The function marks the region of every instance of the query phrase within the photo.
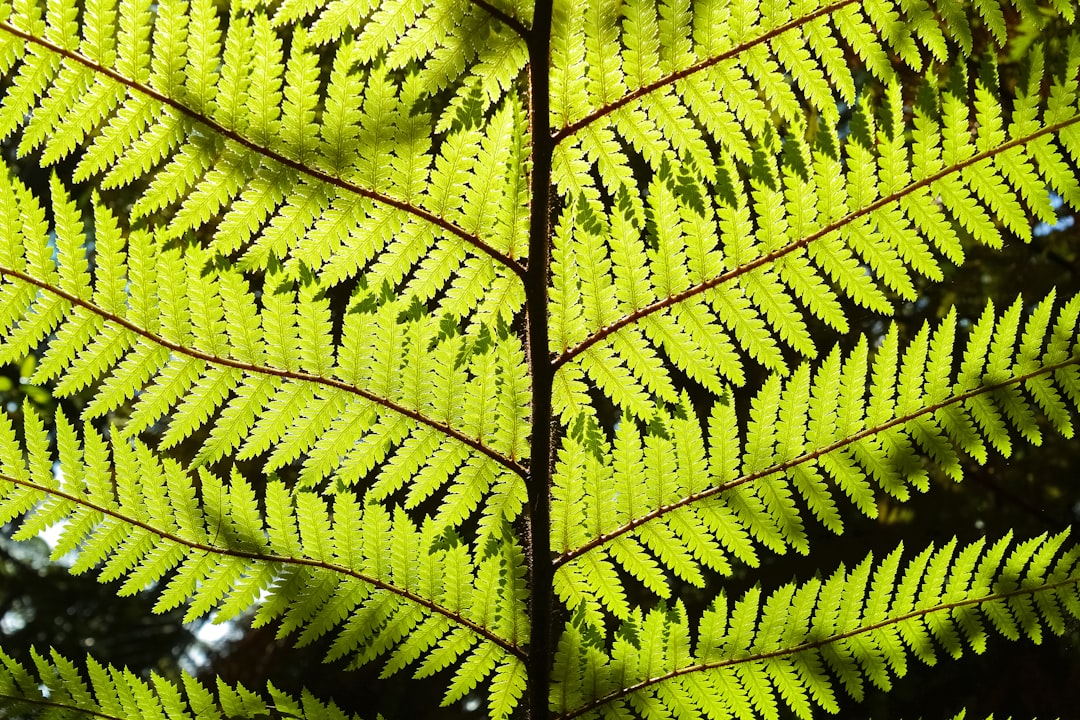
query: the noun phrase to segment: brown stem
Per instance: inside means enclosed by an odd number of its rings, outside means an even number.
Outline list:
[[[495,6],[487,0],[468,0],[473,4],[481,8],[487,13],[507,26],[523,39],[528,40],[529,29],[520,20]]]
[[[531,191],[529,254],[525,283],[528,352],[532,385],[532,408],[528,489],[528,557],[530,576],[530,609],[531,619],[528,664],[527,716],[531,720],[546,720],[549,712],[550,671],[552,664],[553,590],[554,571],[550,540],[550,496],[552,449],[552,394],[554,371],[549,350],[548,305],[552,160],[555,144],[551,136],[549,98],[550,64],[550,40],[553,0],[537,0],[528,42],[530,95]]]

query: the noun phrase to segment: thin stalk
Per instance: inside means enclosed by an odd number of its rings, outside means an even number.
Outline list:
[[[549,105],[550,36],[553,0],[538,0],[534,7],[533,23],[528,37],[531,147],[531,203],[528,263],[524,279],[527,320],[527,340],[532,383],[532,414],[529,469],[527,480],[529,533],[527,538],[530,576],[530,638],[528,652],[528,678],[527,717],[531,720],[544,720],[548,717],[550,677],[552,658],[553,590],[554,567],[550,539],[550,489],[552,458],[552,420],[551,397],[555,369],[549,351],[548,305],[549,239],[551,204],[551,165],[555,143],[551,135]]]

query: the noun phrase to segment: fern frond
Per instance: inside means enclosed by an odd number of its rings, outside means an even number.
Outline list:
[[[606,121],[720,66],[730,51],[717,50],[719,55],[672,72],[597,110],[581,109],[559,134],[553,171],[565,210],[553,236],[552,317],[568,319],[574,311],[560,306],[577,298],[562,293],[566,272],[584,278],[585,317],[551,336],[551,345],[560,373],[578,364],[612,401],[646,419],[654,409],[641,393],[672,402],[656,371],[651,385],[633,387],[631,358],[613,349],[629,328],[647,328],[651,347],[638,349],[639,358],[653,353],[689,371],[687,350],[657,334],[655,324],[674,321],[677,309],[693,306],[707,332],[689,332],[689,341],[699,348],[734,346],[770,369],[783,368],[782,347],[812,358],[816,352],[803,321],[810,314],[843,331],[847,323],[841,300],[847,299],[879,312],[891,312],[891,297],[915,298],[914,276],[941,278],[938,256],[961,262],[964,235],[996,248],[1002,242],[997,223],[1024,238],[1029,237],[1028,206],[1041,217],[1051,217],[1045,185],[1076,195],[1060,164],[1078,118],[1075,94],[1067,92],[1069,73],[1052,78],[1051,100],[1037,101],[1035,87],[1046,80],[1038,49],[1027,86],[1016,93],[1018,110],[1007,133],[997,95],[981,74],[970,91],[966,74],[942,92],[932,72],[907,121],[899,84],[888,83],[881,103],[857,99],[851,133],[832,115],[838,99],[829,94],[821,102],[824,119],[812,132],[796,118],[784,140],[743,127],[754,139],[752,156],[742,157],[725,146],[715,167],[669,138],[624,135],[624,140],[651,165],[650,181],[634,181],[618,169],[630,163],[615,150],[620,130],[606,142],[604,154],[589,149]],[[761,20],[760,37],[737,49],[757,59],[747,63],[768,76],[768,47],[777,53],[801,92],[816,96],[811,78],[797,76],[803,45],[779,43],[824,16],[851,12],[841,3],[806,11],[802,18]],[[625,66],[660,50],[636,38],[650,11],[627,8]],[[628,232],[639,236],[637,210],[643,211],[647,274],[630,283],[624,261]],[[745,358],[727,357],[720,365],[722,382],[741,383]],[[878,41],[900,47],[901,19],[895,16],[881,26]],[[605,211],[588,179],[590,167],[617,200]],[[589,296],[588,287],[604,287],[603,306]],[[670,119],[656,125],[671,134],[679,124]],[[730,47],[702,31],[702,43]],[[782,115],[780,90],[769,102]]]
[[[1035,443],[1041,437],[1033,405],[1050,407],[1057,429],[1070,433],[1077,408],[1070,378],[1080,359],[1074,353],[1080,298],[1075,297],[1058,310],[1053,324],[1054,294],[1037,304],[1019,333],[1020,300],[1000,317],[989,307],[963,344],[964,363],[954,372],[951,359],[957,354],[955,312],[934,329],[926,325],[905,350],[900,349],[895,328],[888,333],[871,360],[865,339],[845,356],[835,349],[816,370],[803,365],[786,380],[772,374],[752,402],[743,438],[733,409],[720,400],[713,405],[707,444],[698,427],[686,398],[670,413],[657,412],[647,425],[626,416],[616,429],[614,447],[596,438],[586,445],[572,434],[565,439],[556,470],[553,506],[558,572],[578,578],[589,555],[625,557],[624,570],[655,588],[643,563],[655,562],[690,582],[701,582],[698,571],[704,562],[721,572],[731,572],[725,553],[756,565],[748,540],[780,553],[789,547],[806,553],[803,505],[831,531],[842,531],[835,496],[844,495],[861,511],[872,516],[877,513],[876,492],[885,492],[901,500],[927,488],[925,468],[919,466],[919,451],[956,481],[962,478],[961,454],[985,463],[987,444],[1008,455],[1014,432]],[[601,467],[612,467],[618,495],[617,510],[602,513],[577,477],[598,473]],[[676,449],[664,463],[650,462],[644,449],[651,443]],[[572,527],[571,518],[583,508],[605,521]],[[648,549],[651,559],[627,552],[621,538],[632,537]],[[559,594],[571,610],[594,594],[584,590],[577,595]],[[700,548],[693,559],[685,548]],[[693,541],[685,527],[701,536]]]
[[[219,682],[215,693],[185,671],[178,680],[168,680],[156,673],[144,678],[127,669],[104,666],[88,657],[84,671],[53,649],[46,655],[35,650],[31,654],[33,665],[31,669],[0,651],[0,696],[7,711],[60,718],[97,717],[133,717],[212,718],[216,720],[239,717],[260,717],[271,713],[283,717],[302,717],[314,720],[355,720],[359,716],[346,714],[333,703],[320,701],[306,691],[298,698],[282,692],[269,683],[265,694],[254,693],[239,685],[235,687]]]
[[[366,478],[374,463],[409,451],[402,444],[411,432],[444,435],[457,460],[416,499],[442,488],[470,453],[492,460],[491,481],[517,485],[522,471],[518,462],[527,444],[527,378],[522,372],[523,349],[507,339],[496,347],[482,337],[465,338],[455,323],[441,325],[425,312],[404,312],[401,303],[358,289],[354,312],[347,315],[340,349],[332,341],[333,320],[322,286],[268,278],[270,290],[257,302],[245,278],[234,272],[203,273],[208,258],[194,246],[182,254],[157,248],[148,232],[130,232],[125,255],[116,221],[101,205],[94,208],[102,233],[93,284],[87,269],[89,248],[77,210],[55,180],[58,256],[55,264],[38,221],[43,210],[18,181],[7,178],[2,190],[23,217],[18,233],[28,240],[0,271],[10,286],[26,286],[38,292],[28,304],[15,306],[5,336],[5,356],[15,359],[52,334],[34,380],[46,381],[66,372],[56,391],[63,396],[100,382],[85,417],[103,416],[137,395],[127,433],[133,436],[166,417],[171,421],[160,442],[165,449],[189,438],[214,417],[213,426],[195,460],[211,464],[238,447],[250,458],[270,450],[268,471],[302,460],[301,482],[315,486],[332,477],[351,485]],[[450,377],[456,380],[451,392],[489,396],[497,403],[481,421],[469,407],[444,394]],[[387,412],[407,422],[405,433],[380,441],[379,422]],[[437,459],[420,457],[404,476],[425,468],[438,477]],[[520,510],[520,503],[504,505],[499,515],[512,520]],[[265,409],[282,407],[290,411],[256,422]],[[454,514],[460,523],[478,506]],[[188,293],[174,279],[189,278]],[[323,435],[333,422],[341,424],[335,432]],[[403,371],[414,381],[403,385]],[[381,455],[370,463],[373,447]]]
[[[902,503],[940,477],[961,481],[966,466],[1073,429],[1080,403],[1080,298],[988,306],[977,322],[953,312],[909,335],[901,325],[827,348],[822,332],[848,333],[863,309],[882,317],[917,299],[975,244],[996,248],[1037,236],[1032,220],[1054,224],[1059,200],[1080,209],[1080,39],[1035,34],[1076,16],[1071,0],[864,0],[238,0],[0,0],[0,138],[22,161],[73,168],[71,180],[51,176],[44,203],[9,168],[0,173],[0,363],[23,363],[24,385],[43,385],[65,408],[0,417],[0,518],[21,542],[58,527],[56,552],[128,595],[151,588],[158,612],[184,606],[185,619],[249,617],[304,646],[326,640],[326,659],[445,678],[444,705],[485,697],[488,717],[808,718],[893,683],[912,664],[985,649],[992,633],[1037,641],[1080,618],[1080,551],[1062,535],[926,547],[904,564],[902,551],[771,590],[718,595],[703,614],[679,598],[758,565],[761,553],[811,552],[816,522],[839,535],[851,508],[873,517],[886,496]],[[27,668],[0,654],[0,703],[50,716],[339,716],[312,698],[162,680],[34,653]]]
[[[296,642],[303,645],[328,632],[337,633],[331,658],[347,656],[360,665],[394,649],[428,617],[440,616],[449,622],[425,625],[429,633],[424,645],[431,648],[454,629],[467,628],[493,663],[508,663],[496,681],[517,683],[508,676],[512,659],[520,659],[528,628],[523,605],[524,558],[512,539],[493,532],[481,547],[471,549],[431,521],[418,528],[400,506],[392,512],[377,503],[365,507],[348,495],[335,495],[331,508],[320,496],[271,481],[258,492],[235,470],[227,483],[202,468],[197,485],[176,461],[159,458],[139,441],[106,441],[91,426],[84,426],[82,443],[61,413],[57,417],[60,476],[54,475],[45,428],[30,405],[24,409],[23,450],[8,419],[0,421],[0,459],[3,487],[0,516],[17,521],[17,537],[28,537],[55,523],[68,521],[55,552],[76,552],[73,573],[98,568],[102,582],[123,578],[120,594],[130,594],[162,582],[156,612],[187,604],[186,622],[215,611],[218,623],[254,608],[257,626],[281,618],[280,635],[301,631]],[[492,688],[504,709],[517,702],[513,689]],[[467,664],[461,668],[475,686],[495,668],[472,671]],[[298,584],[309,589],[301,595],[290,592]],[[445,573],[450,561],[458,563],[453,573]]]
[[[1037,643],[1045,627],[1057,632],[1063,613],[1075,614],[1074,600],[1079,579],[1075,548],[1065,549],[1066,532],[1013,544],[1008,536],[988,549],[981,540],[957,552],[955,539],[941,548],[928,547],[901,572],[899,547],[874,569],[871,555],[850,571],[842,567],[826,579],[782,587],[765,597],[755,587],[731,605],[722,593],[700,619],[692,652],[687,616],[680,603],[631,617],[617,630],[610,654],[593,643],[584,645],[580,630],[571,623],[564,631],[555,661],[569,667],[591,667],[595,682],[586,687],[554,685],[552,702],[559,718],[600,717],[627,710],[711,715],[731,712],[733,707],[751,708],[762,717],[779,717],[779,708],[786,706],[798,717],[811,718],[815,706],[836,713],[836,684],[858,700],[863,696],[865,681],[887,689],[893,678],[905,675],[909,653],[930,664],[936,661],[936,646],[958,656],[966,643],[978,652],[985,646],[987,622],[1006,635],[1022,634]]]
[[[259,192],[260,178],[285,172],[302,177],[322,203],[305,211],[309,226],[334,202],[361,197],[444,238],[456,238],[473,252],[494,259],[499,274],[520,275],[513,245],[490,224],[470,233],[444,203],[428,209],[419,196],[443,185],[438,174],[428,174],[430,144],[414,141],[431,134],[433,117],[411,111],[431,93],[455,85],[458,99],[437,126],[447,142],[469,148],[468,131],[460,124],[484,125],[483,115],[494,105],[505,105],[508,88],[525,67],[520,38],[485,11],[452,3],[436,4],[404,27],[399,41],[415,40],[415,50],[395,49],[410,60],[433,51],[438,62],[427,63],[430,77],[413,77],[401,85],[383,74],[399,62],[392,52],[387,67],[355,50],[371,44],[341,44],[339,71],[324,88],[313,48],[341,36],[343,28],[328,25],[330,15],[317,19],[309,32],[295,23],[287,55],[278,29],[263,14],[242,14],[225,24],[207,3],[170,2],[150,25],[149,6],[124,6],[119,21],[119,48],[113,53],[108,35],[116,31],[114,10],[46,17],[43,24],[17,4],[0,30],[33,52],[13,69],[20,92],[7,94],[0,109],[0,133],[7,136],[25,124],[20,149],[25,154],[49,137],[45,159],[55,162],[88,145],[77,172],[82,179],[104,172],[106,187],[122,187],[145,175],[152,175],[149,188],[134,206],[134,216],[183,208],[173,234],[204,225],[214,212],[203,204],[211,195],[218,207],[246,199],[249,214],[270,220],[269,229],[288,224],[294,207],[281,193]],[[349,158],[367,158],[377,153],[373,144],[392,140],[396,172],[373,175],[342,154],[354,142]],[[300,239],[250,228],[247,237],[281,260],[295,254]],[[483,47],[458,42],[438,24],[447,20],[454,14],[467,33],[493,31]],[[342,112],[363,130],[350,141],[340,136]],[[352,75],[367,84],[367,93],[346,95],[341,86]],[[375,91],[380,73],[388,102],[380,103]],[[481,88],[481,103],[472,105],[470,88]],[[484,184],[464,168],[463,182]],[[518,162],[507,174],[520,175],[524,167]],[[239,244],[228,244],[225,252],[237,251]],[[369,254],[384,252],[377,242]]]

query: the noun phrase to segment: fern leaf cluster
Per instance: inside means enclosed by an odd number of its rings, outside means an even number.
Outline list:
[[[345,33],[341,18],[294,32],[296,16],[252,10],[224,25],[215,3],[177,1],[161,8],[105,2],[82,13],[52,13],[33,3],[5,6],[5,69],[14,86],[0,106],[0,136],[20,131],[19,153],[39,150],[46,163],[59,161],[84,145],[73,180],[96,178],[103,189],[126,188],[139,181],[131,219],[168,216],[165,238],[200,231],[212,256],[238,256],[237,269],[256,270],[273,261],[285,265],[291,276],[314,271],[324,286],[338,285],[369,266],[373,287],[410,280],[410,293],[422,301],[446,292],[445,310],[462,316],[477,308],[484,317],[509,319],[522,305],[521,288],[515,280],[527,219],[521,141],[525,120],[520,104],[503,87],[522,65],[503,56],[519,40],[480,9],[469,20],[448,2],[443,10],[482,35],[499,26],[485,51],[453,46],[444,34],[414,31],[375,39],[380,23],[367,24],[364,34],[330,46]],[[443,49],[446,56],[422,73],[400,74],[417,55]],[[451,107],[436,118],[430,110],[433,95],[450,85],[457,89]],[[412,36],[415,50],[381,58],[389,45],[403,43]],[[503,148],[517,144],[518,162],[504,163]],[[334,69],[323,83],[320,68],[325,53]],[[437,131],[447,136],[434,148],[430,136]]]
[[[767,554],[811,553],[819,526],[840,535],[855,511],[874,518],[882,496],[901,502],[1025,442],[1038,445],[1048,427],[1071,439],[1080,397],[1079,297],[987,307],[978,320],[953,312],[915,332],[852,333],[857,312],[889,316],[977,246],[1000,247],[1057,218],[1053,197],[1080,208],[1080,40],[1063,32],[1036,37],[1019,65],[1007,53],[1018,30],[1072,25],[1070,2],[659,0],[431,0],[236,0],[6,0],[0,3],[0,136],[19,158],[0,173],[0,363],[37,359],[32,378],[66,403],[52,413],[24,404],[22,424],[0,419],[0,516],[22,541],[60,524],[55,556],[75,553],[74,573],[93,570],[128,594],[153,588],[159,609],[272,625],[301,645],[327,640],[326,660],[448,678],[443,704],[483,696],[489,717],[811,718],[904,676],[912,657],[928,663],[987,647],[990,628],[1012,640],[1063,632],[1079,610],[1077,551],[1062,534],[922,548],[902,567],[901,550],[769,591],[728,592],[724,578],[756,568]],[[60,654],[34,651],[25,663],[0,654],[0,703],[45,716],[345,717],[330,701],[201,685],[189,676],[144,678],[88,660],[85,674]],[[58,169],[37,192],[18,173],[30,162]]]
[[[569,193],[554,236],[552,349],[558,369],[556,407],[566,417],[581,411],[588,384],[595,384],[614,402],[642,419],[652,416],[659,403],[678,403],[671,373],[677,369],[718,395],[726,383],[743,384],[746,356],[771,370],[785,370],[789,350],[811,358],[819,351],[808,330],[810,317],[847,332],[846,302],[891,314],[894,298],[915,300],[915,278],[942,279],[941,259],[959,264],[965,256],[960,234],[999,248],[1003,229],[1030,241],[1030,216],[1054,219],[1045,187],[1075,201],[1079,187],[1066,159],[1078,153],[1069,130],[1078,119],[1072,70],[1051,81],[1050,102],[1039,108],[1045,81],[1041,48],[1034,48],[1026,86],[1019,88],[1009,123],[981,75],[997,76],[993,66],[972,80],[960,66],[942,92],[931,73],[908,112],[900,84],[888,82],[881,100],[854,99],[854,116],[841,126],[826,115],[810,129],[804,120],[783,130],[739,143],[755,149],[748,159],[722,153],[723,163],[703,167],[674,143],[660,152],[648,184],[625,183]],[[1049,142],[1048,133],[1059,129],[1065,152]],[[604,194],[613,199],[611,213],[603,213]],[[600,177],[612,177],[596,159]]]
[[[314,720],[356,720],[357,716],[347,714],[331,703],[323,703],[306,692],[299,700],[270,686],[268,697],[251,692],[242,686],[232,687],[219,682],[214,693],[190,675],[184,674],[180,688],[155,673],[148,682],[131,671],[101,665],[90,659],[85,676],[69,659],[53,651],[48,657],[34,651],[32,671],[6,654],[0,653],[0,695],[6,704],[5,711],[57,718],[112,717],[139,717],[157,720],[180,718],[206,718],[210,720],[266,716],[273,711],[278,717]]]
[[[699,620],[695,638],[682,603],[632,613],[620,627],[609,650],[575,620],[562,636],[556,662],[564,669],[555,675],[569,679],[554,686],[552,696],[560,717],[605,717],[666,714],[693,717],[781,717],[780,708],[788,708],[797,718],[813,718],[815,707],[838,713],[837,688],[861,700],[867,685],[889,690],[893,678],[905,675],[911,655],[928,664],[936,663],[938,649],[958,658],[966,645],[976,652],[985,650],[990,629],[1016,640],[1023,633],[1038,641],[1046,627],[1062,634],[1067,618],[1080,617],[1076,546],[1062,550],[1066,535],[1037,537],[1014,546],[1007,537],[987,547],[984,540],[959,548],[955,539],[940,548],[928,547],[900,569],[900,547],[875,566],[870,556],[849,571],[842,568],[825,578],[786,585],[767,595],[755,588],[733,601],[721,594]]]
[[[772,374],[752,400],[744,437],[733,404],[721,402],[713,404],[705,437],[688,398],[644,427],[625,415],[610,444],[589,428],[565,437],[554,476],[553,534],[557,555],[556,592],[569,609],[601,626],[606,612],[625,621],[630,611],[617,569],[633,577],[662,600],[671,595],[667,572],[692,585],[704,586],[705,568],[731,575],[733,562],[757,566],[759,550],[809,552],[806,510],[827,529],[841,534],[844,522],[836,501],[840,494],[866,515],[877,516],[877,492],[902,500],[929,487],[930,460],[944,476],[961,481],[963,455],[986,463],[990,448],[1008,457],[1015,433],[1036,444],[1042,440],[1038,417],[1048,418],[1065,436],[1073,435],[1073,414],[1080,399],[1080,378],[1075,351],[1080,300],[1075,298],[1054,315],[1052,295],[1038,304],[1022,325],[1019,299],[999,318],[990,306],[971,330],[964,348],[956,348],[956,315],[952,312],[937,328],[924,327],[901,353],[896,327],[884,336],[871,356],[865,338],[846,356],[835,348],[817,368],[803,363],[787,378]],[[954,357],[963,357],[955,372]]]
[[[393,517],[377,504],[363,508],[346,494],[335,495],[331,508],[317,493],[289,490],[280,482],[268,483],[260,503],[250,484],[235,472],[227,483],[205,470],[198,474],[198,488],[178,462],[159,458],[141,442],[108,442],[88,425],[82,440],[61,413],[56,420],[58,460],[65,474],[55,478],[44,427],[31,407],[27,405],[21,446],[9,421],[0,421],[0,464],[5,491],[0,518],[20,520],[14,539],[30,539],[62,517],[67,523],[53,556],[77,553],[72,572],[98,568],[101,582],[123,579],[121,596],[160,584],[157,612],[187,604],[186,622],[214,612],[216,622],[225,622],[259,603],[256,626],[279,620],[279,633],[298,632],[301,646],[334,631],[332,656],[360,664],[394,649],[386,665],[389,671],[426,657],[418,673],[429,674],[466,655],[466,669],[448,695],[451,701],[469,691],[479,679],[495,670],[511,679],[521,674],[521,648],[529,628],[524,609],[523,556],[511,537],[491,538],[476,555],[454,535],[442,532],[434,521],[418,529],[400,507]]]
[[[239,460],[271,452],[263,468],[270,473],[303,457],[300,483],[312,486],[329,478],[348,486],[383,464],[376,495],[390,495],[411,479],[409,506],[417,504],[457,474],[458,506],[446,510],[456,523],[477,509],[483,493],[495,484],[520,497],[520,458],[526,441],[527,400],[521,350],[509,341],[494,345],[489,331],[471,342],[457,330],[380,292],[358,292],[343,328],[340,350],[334,353],[329,299],[316,285],[284,281],[258,301],[240,273],[203,274],[207,256],[197,248],[160,250],[151,233],[132,233],[125,245],[114,216],[101,204],[94,208],[94,278],[87,271],[87,245],[81,218],[58,181],[53,183],[58,256],[55,263],[49,249],[50,235],[41,224],[43,209],[17,180],[6,178],[0,185],[7,206],[4,274],[13,281],[6,285],[4,360],[14,361],[47,339],[47,348],[32,380],[45,383],[65,375],[56,392],[65,395],[97,387],[83,417],[102,417],[135,400],[123,431],[132,437],[169,417],[160,446],[170,449],[216,419],[196,458],[196,464],[212,463],[233,452]],[[486,511],[488,525],[514,519],[521,499]],[[141,295],[123,292],[127,284],[159,289]]]

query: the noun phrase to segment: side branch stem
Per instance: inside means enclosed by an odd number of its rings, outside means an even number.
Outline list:
[[[44,713],[52,709],[58,709],[62,711],[74,711],[79,716],[89,716],[106,720],[124,720],[124,718],[92,710],[69,703],[62,703],[44,698],[35,699],[7,694],[0,694],[0,705],[7,708],[16,707],[20,704],[34,706],[42,708]],[[12,704],[6,705],[4,701]]]
[[[166,339],[149,331],[90,302],[20,271],[0,266],[0,276],[19,280],[84,309],[153,343],[168,350],[215,365],[234,368],[247,373],[272,376],[294,381],[307,382],[326,387],[330,387],[352,394],[439,431],[484,455],[519,476],[525,477],[526,471],[520,464],[495,450],[478,439],[469,436],[445,422],[431,418],[416,410],[341,380],[299,371],[294,371],[254,364],[211,354]]]
[[[1017,147],[1023,146],[1041,137],[1059,132],[1068,127],[1080,122],[1080,115],[1076,115],[1026,135],[1017,137],[996,147],[976,154],[962,161],[946,167],[860,208],[804,237],[698,284],[642,307],[597,330],[576,345],[566,350],[552,361],[556,369],[569,362],[592,346],[603,341],[625,326],[635,323],[652,314],[666,309],[721,285],[797,251],[830,234],[838,231],[849,224],[907,196],[963,169]]]
[[[797,466],[814,461],[832,452],[857,443],[862,440],[951,406],[962,403],[974,397],[1023,383],[1036,377],[1053,373],[1070,366],[1080,365],[1080,356],[1074,356],[1068,359],[1010,379],[976,388],[956,395],[906,415],[894,418],[879,425],[868,428],[789,460],[712,487],[659,507],[558,556],[553,563],[557,568],[598,547],[649,522],[660,518],[681,508],[752,482],[785,472]]]
[[[470,0],[471,3],[479,7],[493,17],[501,22],[512,30],[523,39],[528,40],[528,29],[522,21],[497,7],[487,0]]]
[[[165,541],[186,547],[190,550],[207,554],[265,563],[315,568],[354,578],[403,598],[469,629],[478,636],[500,647],[515,657],[523,658],[524,652],[519,646],[477,622],[426,597],[348,567],[309,557],[296,557],[221,547],[192,540],[162,529],[149,522],[125,515],[104,505],[92,502],[75,494],[11,476],[0,475],[0,480],[69,501],[155,535]]]
[[[156,90],[134,80],[79,53],[62,47],[44,38],[38,37],[4,22],[0,22],[0,30],[20,38],[86,67],[138,93],[155,100],[224,137],[266,158],[302,174],[338,188],[419,217],[449,234],[457,237],[480,252],[487,255],[519,277],[523,277],[524,269],[520,262],[498,250],[459,226],[423,208],[374,190],[362,187],[350,181],[296,160],[255,142],[234,130],[226,127],[208,116]]]
[[[559,716],[559,720],[570,720],[605,704],[643,689],[675,678],[693,673],[784,657],[789,657],[850,638],[874,632],[883,628],[940,612],[1007,599],[1013,597],[1052,591],[1060,587],[1074,585],[1080,582],[1080,574],[1055,582],[1035,587],[1023,587],[1010,591],[996,593],[980,597],[942,603],[926,608],[919,609],[869,625],[818,640],[811,640],[795,646],[738,658],[729,658],[713,662],[696,664],[677,669],[663,675],[644,680],[634,685],[610,693],[570,712]]]

